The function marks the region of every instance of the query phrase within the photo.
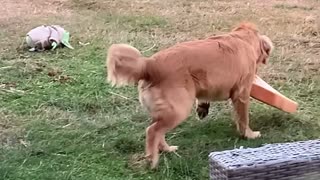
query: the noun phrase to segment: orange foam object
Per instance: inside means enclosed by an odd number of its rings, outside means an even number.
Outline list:
[[[262,102],[274,107],[286,112],[292,113],[297,111],[298,105],[298,103],[286,97],[276,90],[258,76],[256,76],[256,77],[251,90],[251,97]]]

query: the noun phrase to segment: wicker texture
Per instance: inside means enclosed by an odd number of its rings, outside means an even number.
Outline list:
[[[320,180],[320,140],[310,140],[308,141],[302,141],[290,143],[286,143],[270,144],[257,148],[236,149],[219,152],[213,152],[209,154],[210,162],[210,180],[260,180],[265,179],[276,180]]]

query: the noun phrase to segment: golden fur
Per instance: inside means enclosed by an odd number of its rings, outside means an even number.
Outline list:
[[[108,80],[111,84],[119,86],[138,83],[139,95],[139,99],[141,103],[148,111],[153,120],[151,124],[146,130],[146,156],[151,162],[151,168],[157,167],[159,156],[159,150],[171,152],[177,150],[177,146],[169,146],[165,139],[165,134],[177,126],[188,117],[192,109],[193,104],[197,100],[199,105],[212,101],[226,100],[231,99],[237,116],[236,121],[237,127],[240,134],[248,138],[256,138],[260,136],[260,132],[251,130],[249,126],[249,117],[248,113],[250,92],[254,77],[257,71],[257,65],[267,63],[267,60],[273,48],[271,40],[266,36],[260,35],[255,25],[248,23],[243,23],[234,29],[229,33],[222,35],[210,37],[206,39],[180,43],[159,52],[150,57],[143,57],[137,49],[128,45],[122,44],[113,44],[108,51],[107,63]]]

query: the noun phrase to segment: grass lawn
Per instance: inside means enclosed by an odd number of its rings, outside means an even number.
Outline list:
[[[230,149],[237,147],[256,147],[266,143],[285,142],[320,138],[320,13],[320,0],[295,1],[223,0],[198,0],[193,2],[186,0],[115,0],[54,0],[45,2],[40,0],[3,0],[0,9],[0,173],[0,179],[7,180],[83,180],[160,179],[176,180],[187,179],[209,179],[208,154],[212,151]],[[178,42],[201,38],[229,31],[235,25],[244,19],[256,23],[261,31],[272,39],[276,48],[268,65],[259,69],[259,75],[282,93],[299,103],[299,111],[294,114],[288,114],[253,100],[251,105],[250,116],[253,129],[262,131],[263,137],[255,140],[246,140],[239,138],[231,118],[232,108],[225,102],[214,103],[211,107],[209,117],[202,121],[197,120],[194,111],[188,120],[167,135],[168,143],[179,146],[179,158],[176,154],[163,153],[160,160],[159,169],[155,171],[148,170],[140,159],[144,152],[145,130],[150,120],[147,114],[142,109],[137,99],[137,91],[135,87],[113,88],[107,84],[104,66],[106,55],[106,48],[113,43],[128,43],[140,49],[147,56]],[[25,34],[32,28],[44,24],[59,24],[71,32],[71,43],[76,49],[70,50],[65,48],[52,51],[37,53],[28,52],[23,45]]]

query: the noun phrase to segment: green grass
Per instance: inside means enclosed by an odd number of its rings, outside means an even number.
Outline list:
[[[230,149],[237,147],[256,147],[266,143],[285,142],[319,138],[320,116],[319,108],[320,104],[320,79],[317,71],[312,70],[317,64],[306,65],[298,58],[287,59],[278,49],[270,60],[270,65],[278,74],[274,77],[270,76],[271,84],[289,97],[299,102],[299,112],[295,114],[288,114],[254,101],[251,103],[250,116],[253,129],[262,131],[263,137],[255,140],[240,139],[231,118],[231,108],[224,103],[214,103],[211,108],[209,117],[202,121],[197,121],[194,113],[182,124],[167,135],[168,143],[179,146],[179,158],[176,154],[163,153],[160,159],[159,170],[150,171],[139,159],[144,153],[145,129],[151,121],[137,100],[137,91],[135,87],[113,88],[107,84],[104,66],[107,48],[111,43],[120,42],[129,43],[142,50],[154,46],[154,48],[143,54],[148,55],[175,41],[167,37],[171,29],[177,29],[172,17],[168,18],[149,14],[123,14],[111,11],[101,12],[88,17],[85,11],[96,11],[102,1],[97,0],[84,5],[84,1],[73,1],[78,5],[71,7],[79,11],[80,16],[58,21],[71,29],[72,41],[75,50],[59,49],[53,52],[31,53],[20,47],[20,40],[11,40],[12,35],[21,36],[22,31],[12,32],[13,26],[7,27],[6,31],[1,32],[0,37],[11,43],[1,50],[0,73],[0,179],[11,180],[36,180],[67,179],[84,180],[105,179],[109,180],[136,179],[166,179],[171,180],[190,179],[208,179],[208,155],[211,151]],[[78,41],[91,43],[86,46],[79,45]],[[129,97],[124,99],[114,93]],[[218,26],[223,26],[223,21],[219,22]],[[50,23],[51,19],[43,19]],[[57,72],[49,76],[50,72]]]

